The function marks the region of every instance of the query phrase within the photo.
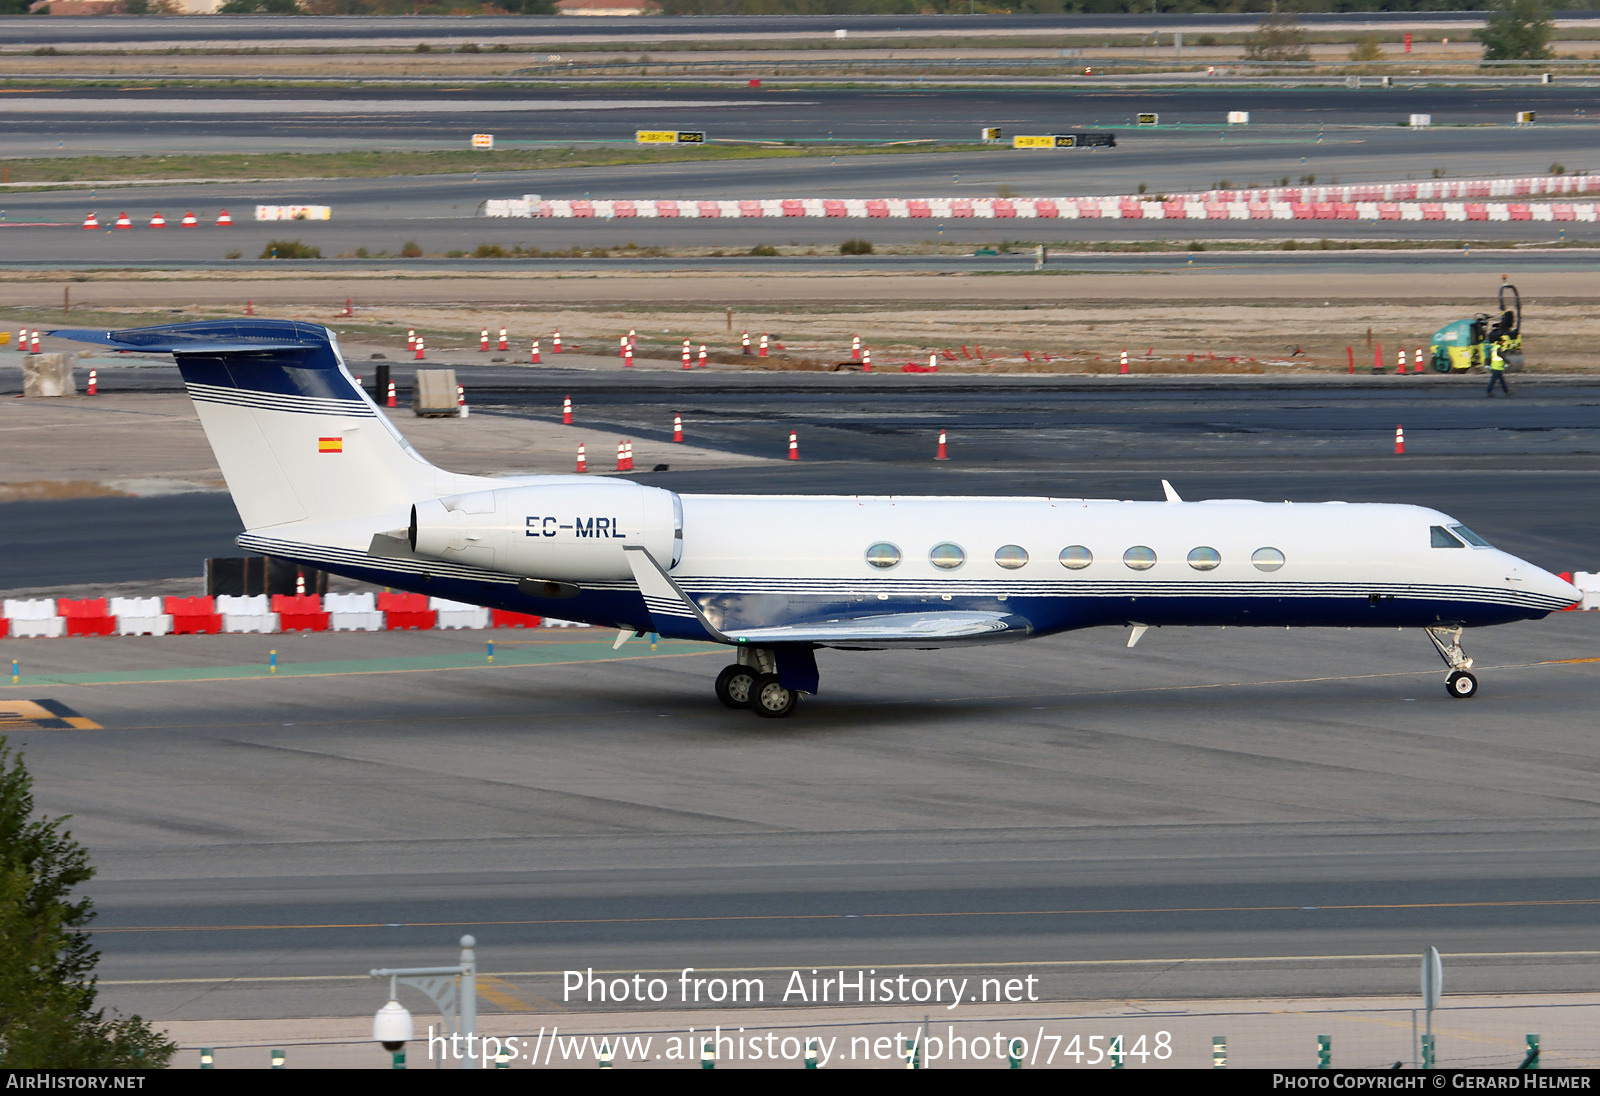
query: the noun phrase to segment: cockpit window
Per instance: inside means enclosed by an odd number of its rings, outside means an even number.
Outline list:
[[[1469,544],[1475,547],[1483,547],[1488,548],[1492,546],[1489,542],[1465,526],[1458,524],[1449,527],[1450,531],[1462,538]]]
[[[1434,526],[1430,528],[1431,548],[1460,548],[1466,545],[1443,526]]]

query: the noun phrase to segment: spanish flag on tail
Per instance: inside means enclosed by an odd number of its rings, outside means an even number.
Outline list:
[[[342,445],[343,441],[342,437],[335,436],[333,437],[321,437],[318,439],[319,453],[342,453],[343,450]]]

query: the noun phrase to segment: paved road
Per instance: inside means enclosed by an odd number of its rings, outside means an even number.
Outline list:
[[[128,45],[165,42],[248,41],[259,43],[285,41],[463,40],[477,42],[542,40],[576,37],[646,39],[828,35],[841,28],[857,33],[930,35],[1071,33],[1075,31],[1238,30],[1256,27],[1257,15],[1077,15],[1058,13],[1048,15],[890,16],[857,15],[672,18],[392,17],[320,18],[209,16],[205,19],[148,17],[135,19],[0,18],[0,39],[29,45],[110,42]],[[1309,13],[1298,17],[1306,27],[1377,26],[1474,26],[1483,18],[1475,13],[1431,12],[1403,13]],[[1559,25],[1575,25],[1600,21],[1600,12],[1562,11]]]
[[[232,252],[250,266],[273,239],[299,239],[331,258],[357,252],[396,254],[408,240],[437,255],[487,244],[558,250],[624,245],[745,249],[763,243],[832,245],[860,235],[884,244],[944,239],[977,245],[1008,238],[1026,241],[1317,237],[1399,239],[1590,239],[1595,223],[1465,222],[1215,222],[1029,221],[696,220],[528,221],[476,217],[484,200],[534,193],[563,198],[856,197],[1047,195],[1204,190],[1217,184],[1270,185],[1284,178],[1350,182],[1430,177],[1435,169],[1454,177],[1532,175],[1560,162],[1573,171],[1586,162],[1571,153],[1589,130],[1554,127],[1496,132],[1495,136],[1463,128],[1416,135],[1395,128],[1350,132],[1231,135],[1183,133],[1131,134],[1117,149],[1037,154],[1013,150],[937,155],[852,156],[380,179],[291,181],[19,191],[0,196],[0,265],[92,263],[147,266],[221,262]],[[334,210],[331,222],[254,223],[255,204],[329,204]],[[194,209],[207,226],[190,230],[144,228],[154,211],[177,219]],[[84,232],[78,227],[91,210],[107,225],[125,210],[140,228]],[[232,230],[209,226],[224,207],[237,219]]]
[[[935,140],[976,141],[980,127],[1001,126],[1008,135],[1133,126],[1138,112],[1159,112],[1163,126],[1206,126],[1222,130],[1229,111],[1249,110],[1252,126],[1397,126],[1414,113],[1431,114],[1436,127],[1469,125],[1511,128],[1517,111],[1536,110],[1543,127],[1600,118],[1600,88],[1579,86],[1334,88],[1226,87],[1143,88],[953,87],[750,89],[739,82],[708,79],[702,87],[539,89],[523,93],[494,89],[331,89],[262,92],[151,88],[110,96],[98,89],[33,92],[12,96],[0,130],[8,155],[78,154],[138,147],[192,149],[197,141],[228,142],[241,151],[308,151],[339,140],[351,147],[465,146],[471,132],[494,131],[498,144],[633,142],[636,129],[697,129],[719,140],[798,142]],[[1484,153],[1522,137],[1437,133],[1388,135],[1428,149],[1469,140]],[[1232,139],[1250,139],[1251,131],[1233,128]]]

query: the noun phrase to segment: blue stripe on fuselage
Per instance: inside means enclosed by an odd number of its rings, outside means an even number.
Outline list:
[[[1293,596],[1200,597],[1179,595],[1134,597],[1118,595],[1011,596],[1003,600],[993,596],[903,597],[869,601],[814,595],[704,593],[692,597],[715,626],[723,618],[788,625],[867,615],[878,616],[946,610],[979,610],[1018,615],[1030,621],[1035,636],[1098,626],[1118,626],[1133,622],[1162,626],[1423,627],[1444,624],[1476,627],[1543,618],[1551,609],[1441,597]],[[375,558],[370,566],[328,561],[313,550],[300,557],[284,551],[280,542],[276,555],[369,583],[493,608],[642,631],[657,631],[670,638],[707,639],[697,620],[653,616],[636,587],[583,588],[578,596],[564,599],[541,598],[522,593],[512,584],[386,568]]]

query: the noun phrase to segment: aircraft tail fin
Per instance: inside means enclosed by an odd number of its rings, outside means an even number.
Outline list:
[[[188,323],[117,331],[56,330],[50,334],[122,350],[173,353],[246,529],[251,530],[304,521],[316,522],[405,511],[415,500],[433,496],[455,479],[419,457],[344,367],[334,332],[322,326],[296,321],[255,319]]]

